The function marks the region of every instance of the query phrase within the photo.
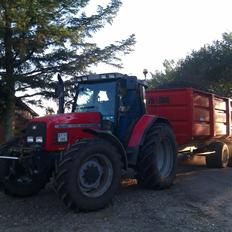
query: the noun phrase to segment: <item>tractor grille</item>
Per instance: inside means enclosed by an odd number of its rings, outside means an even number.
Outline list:
[[[46,138],[46,123],[42,122],[32,122],[30,123],[29,123],[26,129],[26,140],[28,145],[36,145],[43,146],[45,144]],[[37,140],[41,139],[42,137],[42,142],[38,142]],[[29,139],[30,141],[30,142],[28,141]]]

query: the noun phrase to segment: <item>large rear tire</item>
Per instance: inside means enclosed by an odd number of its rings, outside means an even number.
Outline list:
[[[151,189],[164,189],[170,187],[172,184],[176,175],[177,156],[177,152],[176,147],[175,138],[170,126],[164,123],[157,123],[152,126],[147,133],[145,139],[144,143],[141,150],[141,154],[139,158],[138,165],[138,181],[143,187]]]
[[[80,143],[76,145],[62,155],[56,164],[56,168],[54,176],[54,186],[59,198],[61,199],[66,206],[72,209],[78,209],[82,211],[93,211],[105,207],[113,197],[120,183],[121,177],[121,171],[122,167],[119,153],[116,150],[111,144],[103,140],[94,140]]]
[[[228,146],[225,143],[221,142],[217,141],[219,142],[214,142],[209,145],[209,150],[211,151],[215,151],[215,153],[214,154],[210,154],[206,156],[206,164],[208,168],[223,168],[227,167],[229,162],[230,156],[229,150]]]

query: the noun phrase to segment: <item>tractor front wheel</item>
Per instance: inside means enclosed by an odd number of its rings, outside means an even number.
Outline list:
[[[4,190],[6,194],[18,197],[26,197],[34,195],[38,193],[41,189],[45,187],[46,184],[49,180],[49,171],[48,167],[42,167],[41,169],[41,164],[30,158],[22,160],[2,159],[0,157],[0,180],[3,186]],[[0,150],[0,156],[4,156],[17,157],[14,153],[10,151],[10,147],[18,144],[18,140],[12,144],[10,143],[3,146]]]
[[[60,160],[57,161],[54,179],[54,186],[59,198],[63,201],[66,206],[73,209],[78,209],[84,211],[90,211],[102,208],[110,202],[119,186],[121,177],[121,169],[122,167],[119,153],[116,150],[114,146],[103,140],[93,140],[80,143],[74,146],[60,157]]]
[[[140,157],[138,163],[138,183],[142,185],[143,187],[151,189],[162,189],[167,188],[173,183],[176,173],[177,154],[176,147],[175,138],[171,129],[170,126],[164,123],[158,123],[150,128],[145,137],[145,140],[141,150]]]
[[[6,174],[0,179],[2,179],[2,183],[6,194],[7,194],[18,197],[26,197],[34,195],[38,193],[45,186],[49,179],[47,173],[42,173],[44,174],[39,173],[37,169],[28,168],[24,166],[21,162],[17,161],[2,160],[0,162],[0,167],[4,170]]]

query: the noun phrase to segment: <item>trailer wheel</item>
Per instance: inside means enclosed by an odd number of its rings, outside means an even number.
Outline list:
[[[229,151],[228,147],[225,143],[221,142],[214,142],[209,145],[209,150],[211,151],[215,151],[215,154],[211,154],[206,156],[206,164],[208,168],[224,168],[228,166],[230,155],[229,156]]]
[[[138,163],[138,183],[142,185],[143,187],[151,189],[161,189],[168,188],[173,182],[176,174],[177,154],[176,147],[175,138],[171,129],[170,126],[164,123],[158,123],[150,128],[146,135],[144,143],[141,150],[141,154]]]
[[[54,175],[54,187],[59,197],[67,207],[84,211],[90,211],[102,208],[108,204],[113,197],[120,183],[121,177],[121,169],[122,167],[119,153],[116,150],[114,146],[103,140],[95,140],[86,142],[80,143],[75,146],[62,155],[56,164],[56,169]]]
[[[229,151],[229,158],[228,167],[232,167],[232,143],[227,143],[227,144]]]

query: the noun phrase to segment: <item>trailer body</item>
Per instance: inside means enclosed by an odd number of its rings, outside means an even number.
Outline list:
[[[190,88],[181,88],[177,89],[170,89],[148,90],[146,92],[147,110],[148,114],[157,115],[167,118],[170,122],[174,131],[178,145],[188,145],[188,144],[196,141],[201,142],[212,140],[228,140],[231,138],[232,130],[231,132],[232,103],[231,99],[219,96]]]

